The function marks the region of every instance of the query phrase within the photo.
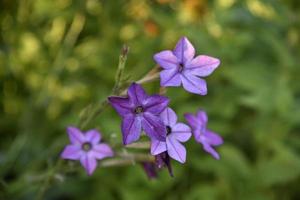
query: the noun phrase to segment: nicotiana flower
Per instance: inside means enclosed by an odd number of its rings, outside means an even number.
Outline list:
[[[207,129],[207,125],[208,119],[206,112],[202,110],[199,110],[196,115],[194,115],[189,113],[185,114],[185,118],[189,124],[192,128],[195,139],[197,142],[202,144],[204,150],[209,153],[216,159],[220,159],[220,157],[213,147],[216,146],[223,144],[223,139],[216,133],[212,132],[212,131]]]
[[[158,95],[147,95],[142,87],[138,84],[132,83],[128,90],[128,97],[108,97],[109,101],[115,109],[123,118],[121,127],[123,136],[123,143],[126,145],[138,140],[143,129],[150,138],[159,140],[160,141],[164,141],[166,136],[166,132],[165,127],[159,115],[167,106],[170,100],[166,97]]]
[[[160,74],[161,81],[160,84],[165,87],[169,86],[173,86],[177,87],[183,84],[184,89],[192,93],[203,95],[207,95],[207,90],[206,81],[200,77],[205,77],[209,75],[217,68],[220,63],[219,59],[215,58],[205,55],[200,55],[194,58],[195,54],[195,50],[193,46],[190,42],[186,37],[182,37],[178,42],[174,50],[165,50],[158,53],[154,55],[154,59],[163,69]]]
[[[85,169],[88,175],[91,175],[97,167],[97,160],[103,159],[107,157],[113,157],[113,152],[111,148],[108,144],[103,143],[99,143],[101,139],[101,133],[96,130],[90,130],[84,133],[81,132],[78,128],[74,127],[68,127],[67,130],[71,144],[66,146],[62,152],[61,157],[65,159],[76,160],[80,160],[81,164]]]
[[[152,139],[151,144],[151,154],[153,155],[157,155],[163,152],[167,152],[170,157],[176,160],[181,163],[185,163],[186,159],[186,151],[185,147],[179,142],[186,142],[191,136],[192,135],[190,127],[183,123],[177,123],[177,116],[175,112],[170,108],[166,108],[161,114],[161,118],[164,123],[166,127],[167,134],[166,139],[166,141],[161,141],[154,139]]]

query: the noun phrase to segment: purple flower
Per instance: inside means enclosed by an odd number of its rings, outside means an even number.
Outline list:
[[[65,159],[76,160],[80,160],[81,164],[85,169],[88,175],[91,175],[97,167],[97,161],[107,157],[113,157],[113,152],[109,145],[103,143],[99,143],[101,139],[101,134],[96,130],[90,130],[83,134],[78,128],[72,127],[68,127],[67,130],[71,144],[66,146],[62,152],[61,157]]]
[[[166,141],[161,141],[154,139],[152,139],[151,146],[151,154],[153,155],[157,155],[163,152],[167,152],[170,157],[180,162],[181,163],[185,163],[186,159],[186,151],[185,147],[179,142],[185,142],[192,136],[190,127],[185,124],[181,123],[177,123],[177,117],[175,113],[171,108],[166,108],[161,114],[161,118],[163,121],[166,127],[167,134],[166,139]]]
[[[177,87],[183,84],[184,89],[192,93],[203,95],[207,95],[207,90],[206,81],[200,77],[205,77],[209,75],[217,68],[220,63],[219,59],[204,55],[200,55],[194,58],[195,54],[195,50],[193,46],[190,42],[186,37],[182,37],[178,42],[174,50],[165,50],[158,53],[154,55],[154,59],[163,69],[160,75],[161,80],[160,84],[165,87],[169,86],[173,86]]]
[[[207,125],[208,119],[207,115],[205,111],[199,110],[196,115],[190,114],[191,113],[185,114],[185,118],[191,127],[192,127],[195,140],[203,145],[203,149],[207,152],[211,154],[215,159],[220,159],[220,157],[213,147],[213,146],[217,146],[223,144],[223,139],[216,133],[212,132],[212,131],[207,129]]]
[[[159,115],[167,106],[170,100],[166,97],[158,95],[154,95],[148,96],[142,87],[136,83],[132,83],[128,90],[128,97],[108,97],[109,101],[111,104],[123,119],[122,124],[123,143],[126,145],[138,140],[143,129],[150,138],[154,138],[160,141],[164,141],[166,136],[166,132],[165,127]]]

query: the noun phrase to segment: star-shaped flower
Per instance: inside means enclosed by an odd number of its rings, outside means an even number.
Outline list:
[[[122,124],[123,143],[126,145],[138,140],[141,132],[143,129],[150,138],[154,138],[160,141],[164,141],[166,136],[166,132],[165,127],[159,115],[167,106],[170,100],[166,97],[158,95],[154,95],[148,96],[140,85],[135,83],[132,83],[128,90],[128,97],[108,97],[110,103],[115,109],[123,119]]]
[[[205,111],[199,110],[196,115],[194,115],[189,113],[185,114],[185,118],[189,124],[192,128],[195,139],[197,142],[202,144],[204,150],[209,153],[216,159],[220,159],[220,157],[213,147],[216,146],[223,144],[223,139],[216,133],[212,132],[212,131],[207,129],[207,125],[208,119],[207,115]]]
[[[101,133],[96,130],[90,130],[83,134],[78,128],[74,127],[68,127],[67,130],[71,144],[66,146],[62,152],[61,157],[65,159],[76,160],[80,160],[81,164],[85,169],[88,175],[91,175],[97,167],[97,160],[101,160],[107,157],[113,157],[113,152],[110,146],[104,143],[99,143],[101,139]]]
[[[203,95],[207,95],[207,90],[206,81],[199,77],[205,77],[209,75],[218,67],[220,63],[219,59],[204,55],[200,55],[194,58],[195,54],[195,50],[193,46],[190,42],[186,37],[182,37],[178,42],[174,50],[165,50],[158,53],[154,55],[154,59],[163,69],[160,74],[161,79],[160,84],[165,87],[170,86],[179,87],[182,83],[184,89],[192,93]]]
[[[177,123],[177,116],[175,112],[170,108],[166,108],[161,114],[161,118],[163,121],[166,127],[167,134],[166,139],[166,141],[152,140],[151,143],[151,154],[153,155],[157,155],[163,152],[167,152],[170,157],[176,160],[181,163],[185,163],[186,159],[186,151],[185,147],[179,142],[186,142],[191,136],[192,135],[190,127],[183,123]]]

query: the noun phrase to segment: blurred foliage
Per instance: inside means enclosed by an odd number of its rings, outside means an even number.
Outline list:
[[[209,95],[202,97],[189,94],[181,88],[169,88],[167,94],[172,100],[171,105],[183,119],[182,114],[186,112],[194,112],[201,107],[208,111],[210,119],[209,128],[221,134],[225,140],[225,144],[217,150],[221,153],[221,160],[217,161],[203,152],[201,147],[192,140],[187,143],[188,154],[187,163],[183,165],[173,162],[175,178],[170,178],[165,170],[161,171],[159,179],[149,181],[139,165],[110,168],[99,168],[92,177],[87,177],[82,169],[66,174],[56,174],[55,178],[45,195],[45,199],[150,199],[177,199],[206,200],[221,199],[225,200],[240,199],[244,200],[299,199],[300,195],[300,59],[300,3],[296,0],[182,0],[83,0],[0,0],[0,101],[1,105],[0,124],[0,199],[34,199],[40,186],[58,158],[59,154],[67,140],[65,129],[66,125],[78,123],[80,111],[91,103],[98,103],[110,94],[118,62],[118,58],[123,42],[131,46],[125,73],[135,81],[155,65],[152,55],[160,50],[173,48],[177,41],[182,35],[186,35],[195,45],[198,54],[205,54],[220,58],[222,63],[213,75],[207,78]],[[95,127],[102,131],[106,139],[117,142],[121,140],[119,124],[121,119],[110,108],[90,124],[88,128]],[[146,86],[148,92],[158,92],[158,82]]]

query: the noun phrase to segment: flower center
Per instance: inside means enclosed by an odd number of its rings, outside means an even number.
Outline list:
[[[92,148],[92,144],[90,142],[86,142],[84,143],[83,143],[81,147],[82,149],[82,150],[86,151],[86,152],[91,150]]]
[[[166,126],[167,135],[171,133],[172,131],[171,127],[170,126]]]
[[[135,108],[134,112],[135,114],[139,114],[143,112],[144,112],[144,108],[141,106],[139,106]]]
[[[181,72],[183,71],[184,67],[184,66],[181,62],[179,65],[178,71]]]

